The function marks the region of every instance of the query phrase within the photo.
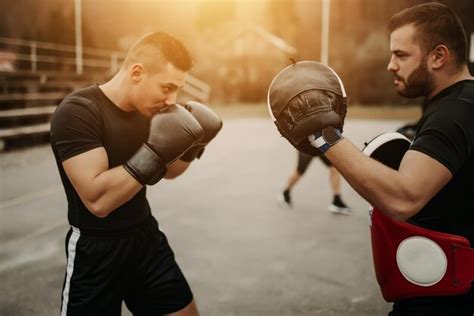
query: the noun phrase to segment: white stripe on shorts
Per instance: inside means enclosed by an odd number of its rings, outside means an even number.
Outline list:
[[[77,227],[72,227],[73,231],[69,239],[68,244],[67,253],[68,251],[68,257],[66,271],[66,278],[63,293],[62,295],[63,297],[62,301],[61,316],[67,316],[67,309],[69,298],[70,282],[73,272],[74,268],[74,264],[76,252],[76,247],[78,240],[80,236],[80,231]]]

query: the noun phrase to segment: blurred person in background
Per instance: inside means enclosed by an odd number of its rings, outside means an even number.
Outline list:
[[[332,194],[332,201],[328,207],[329,211],[336,214],[341,214],[350,215],[352,212],[351,208],[346,205],[342,199],[341,194],[341,177],[337,169],[333,167],[328,159],[324,155],[318,156],[325,166],[329,168],[329,182]],[[293,208],[293,201],[291,195],[291,191],[305,173],[313,158],[312,156],[300,151],[297,151],[298,156],[297,167],[291,174],[288,179],[286,187],[278,197],[279,204],[285,208]]]

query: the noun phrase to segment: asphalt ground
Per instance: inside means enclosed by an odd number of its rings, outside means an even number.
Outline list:
[[[209,146],[201,160],[195,162],[185,174],[174,180],[165,180],[149,188],[148,195],[153,211],[174,250],[177,259],[193,290],[201,315],[365,315],[386,315],[391,306],[383,300],[375,279],[370,248],[368,211],[369,205],[343,180],[343,198],[354,210],[353,216],[335,215],[327,211],[331,198],[328,182],[328,169],[316,159],[293,191],[294,208],[290,210],[279,208],[276,198],[296,164],[296,152],[278,133],[269,119],[256,117],[225,120],[223,130]],[[48,144],[32,148],[0,153],[0,181],[0,316],[19,315],[58,315],[66,260],[64,246],[64,240],[68,227],[66,216],[66,200],[53,157]],[[344,135],[360,148],[367,141],[382,132],[394,130],[405,122],[397,120],[377,120],[347,119]],[[124,306],[122,315],[131,315]]]

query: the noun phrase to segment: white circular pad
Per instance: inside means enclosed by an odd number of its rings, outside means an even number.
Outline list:
[[[417,285],[425,287],[431,286],[439,282],[445,274],[447,269],[447,259],[445,253],[439,245],[433,241],[427,238],[419,236],[414,236],[405,239],[399,244],[396,255],[396,259],[398,267],[404,277],[410,282]]]

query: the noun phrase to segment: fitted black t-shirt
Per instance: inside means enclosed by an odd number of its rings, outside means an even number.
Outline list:
[[[435,159],[449,169],[453,176],[449,183],[427,203],[423,209],[408,221],[416,225],[437,231],[464,236],[470,241],[471,247],[474,247],[474,80],[464,80],[453,85],[440,92],[430,100],[418,126],[416,136],[410,150],[416,150],[426,154]],[[474,288],[465,295],[437,297],[425,297],[405,300],[395,303],[395,310],[406,310],[440,312],[454,312],[453,308],[466,309],[474,315]],[[455,313],[449,313],[445,315],[459,315]]]
[[[135,196],[104,218],[99,218],[93,215],[84,205],[65,173],[62,162],[72,157],[96,148],[103,147],[107,154],[110,169],[123,164],[134,154],[148,137],[149,129],[149,119],[141,115],[137,111],[129,112],[123,111],[104,95],[98,86],[91,86],[74,92],[66,97],[57,108],[53,116],[51,124],[51,144],[68,201],[68,219],[70,224],[81,229],[95,231],[118,231],[133,227],[141,222],[151,214],[150,208],[146,198],[146,187],[142,188]]]

